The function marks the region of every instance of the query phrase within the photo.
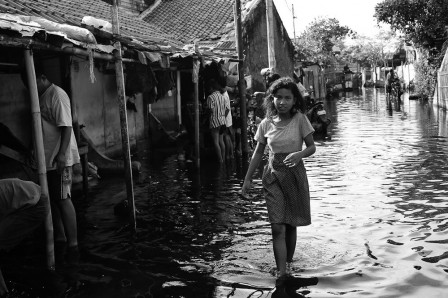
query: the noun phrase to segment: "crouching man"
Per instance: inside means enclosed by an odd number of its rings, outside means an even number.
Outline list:
[[[40,186],[32,182],[14,178],[12,179],[0,179],[0,252],[10,250],[18,244],[28,235],[41,225],[46,215],[46,210]],[[7,294],[8,290],[0,269],[0,296]]]

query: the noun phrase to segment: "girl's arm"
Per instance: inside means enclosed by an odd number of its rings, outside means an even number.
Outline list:
[[[265,148],[266,144],[258,142],[250,163],[248,170],[246,174],[242,188],[242,195],[245,196],[247,192],[251,185],[252,177],[255,171],[258,167],[263,155]]]
[[[305,137],[304,141],[306,145],[305,149],[301,151],[292,153],[287,156],[284,160],[285,165],[291,167],[295,166],[299,163],[302,158],[308,157],[312,155],[316,152],[316,147],[314,143],[313,134],[311,133]]]
[[[314,141],[313,134],[311,133],[305,137],[304,141],[306,145],[306,148],[300,152],[298,153],[301,153],[301,158],[309,157],[309,156],[313,155],[316,151],[316,147]]]

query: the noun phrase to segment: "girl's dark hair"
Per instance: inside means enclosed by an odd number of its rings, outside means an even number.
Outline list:
[[[274,117],[278,113],[275,107],[274,102],[274,95],[281,89],[287,89],[292,92],[293,96],[296,100],[295,104],[291,110],[293,114],[300,110],[303,114],[306,111],[304,98],[302,97],[296,84],[291,78],[287,77],[282,77],[274,82],[270,87],[268,91],[268,95],[265,99],[263,104],[266,111],[266,118]]]

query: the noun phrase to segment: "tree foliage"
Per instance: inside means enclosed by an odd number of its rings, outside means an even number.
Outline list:
[[[357,62],[363,66],[383,66],[387,64],[388,59],[390,59],[400,45],[401,41],[393,31],[389,31],[381,30],[375,37],[358,36],[358,35],[346,42],[346,44],[341,53],[341,59],[346,61]]]
[[[421,54],[419,59],[416,63],[416,80],[415,84],[417,92],[426,97],[431,97],[436,84],[436,73],[442,62],[446,48],[446,27],[448,24],[448,1],[444,0],[386,0],[376,5],[375,12],[375,16],[379,22],[383,22],[391,25],[391,28],[403,32],[408,40],[412,42],[415,47],[420,49]]]
[[[434,93],[435,88],[437,79],[437,67],[429,63],[429,51],[423,48],[420,52],[420,58],[416,61],[415,66],[415,74],[416,72],[415,81],[415,92],[426,98],[432,97]]]
[[[448,1],[444,0],[385,0],[375,6],[375,16],[379,22],[390,24],[392,29],[402,31],[414,44],[431,50],[435,48],[439,50],[442,46],[440,39],[445,38],[445,27],[448,23]]]
[[[331,64],[334,60],[333,47],[339,41],[343,39],[348,35],[354,32],[346,26],[341,25],[337,19],[333,18],[327,18],[319,17],[309,24],[303,33],[298,38],[295,43],[297,58],[302,61],[307,61],[314,62],[325,65]]]

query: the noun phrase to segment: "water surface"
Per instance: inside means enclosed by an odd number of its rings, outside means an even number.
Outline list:
[[[300,288],[296,291],[307,297],[444,297],[448,288],[448,174],[446,161],[448,152],[446,115],[426,102],[404,99],[399,109],[396,105],[388,110],[382,90],[366,89],[358,94],[348,93],[325,103],[333,121],[330,140],[317,140],[317,153],[306,160],[311,192],[313,225],[299,228],[296,257],[294,263],[296,276],[319,278],[318,285]],[[98,184],[98,192],[91,205],[86,211],[86,221],[96,229],[87,229],[84,240],[85,248],[94,258],[101,258],[104,268],[92,268],[93,272],[104,270],[105,275],[94,282],[89,275],[80,293],[88,293],[103,280],[108,297],[149,292],[170,297],[270,297],[274,291],[275,281],[270,272],[274,266],[270,231],[264,202],[261,196],[261,181],[257,179],[249,200],[238,195],[242,179],[234,170],[204,164],[200,174],[195,174],[187,163],[178,163],[174,155],[169,155],[164,159],[148,160],[145,182],[135,187],[138,213],[138,232],[135,241],[130,245],[126,232],[119,230],[122,225],[112,213],[112,207],[118,197],[110,195],[123,190],[122,184],[111,185],[105,181]],[[117,262],[116,268],[109,262],[112,255]],[[122,283],[127,279],[129,287]]]
[[[299,228],[296,255],[294,262],[296,278],[318,277],[318,285],[294,288],[297,297],[446,297],[448,286],[448,144],[448,127],[446,114],[424,101],[408,100],[406,95],[400,107],[396,105],[388,110],[382,90],[367,89],[357,94],[348,93],[324,103],[332,119],[331,139],[317,141],[317,153],[305,161],[311,189],[312,225]],[[190,163],[178,162],[173,154],[156,154],[143,150],[139,155],[144,166],[143,175],[135,187],[138,232],[132,239],[127,228],[127,219],[114,214],[114,206],[125,197],[123,178],[103,178],[93,188],[88,202],[77,202],[80,221],[82,258],[80,266],[62,271],[68,297],[275,297],[275,280],[270,272],[275,266],[266,209],[261,193],[261,182],[258,178],[248,200],[240,197],[241,176],[237,168],[221,168],[214,164],[204,164],[199,174],[194,172]]]

